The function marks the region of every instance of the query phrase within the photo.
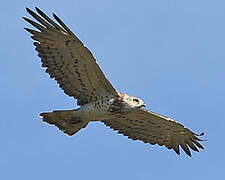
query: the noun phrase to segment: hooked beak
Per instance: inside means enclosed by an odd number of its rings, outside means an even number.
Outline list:
[[[142,108],[143,108],[147,105],[144,104],[139,107]]]

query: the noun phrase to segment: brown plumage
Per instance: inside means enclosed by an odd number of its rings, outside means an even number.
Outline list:
[[[26,21],[38,29],[38,31],[28,28],[24,28],[32,35],[31,37],[34,41],[35,49],[42,61],[42,65],[51,78],[54,78],[66,94],[75,98],[81,107],[73,110],[59,110],[51,112],[44,112],[39,115],[43,117],[43,121],[56,126],[65,133],[69,135],[73,135],[92,121],[101,121],[106,125],[133,140],[139,140],[153,145],[157,144],[161,146],[165,145],[168,149],[172,149],[180,155],[179,146],[191,157],[190,148],[195,151],[199,151],[198,148],[203,149],[205,148],[198,142],[202,140],[197,137],[198,135],[172,119],[143,109],[145,105],[141,99],[118,92],[107,79],[101,70],[94,56],[64,23],[53,13],[55,19],[59,24],[56,23],[40,10],[36,8],[37,14],[26,7],[28,13],[40,23],[37,23],[29,19],[24,17]]]

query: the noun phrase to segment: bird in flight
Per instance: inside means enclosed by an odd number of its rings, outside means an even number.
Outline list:
[[[204,134],[197,134],[170,118],[145,109],[145,103],[139,98],[128,95],[117,91],[108,80],[100,68],[94,56],[89,50],[63,22],[62,20],[53,13],[53,16],[58,23],[54,21],[38,8],[36,8],[37,14],[28,8],[26,8],[27,12],[36,20],[36,22],[23,16],[23,19],[38,29],[38,31],[29,28],[25,28],[31,35],[31,37],[34,41],[35,50],[37,51],[42,63],[42,67],[46,68],[46,72],[53,78],[54,78],[65,93],[73,98],[77,99],[77,103],[80,107],[78,109],[66,110],[55,110],[51,112],[46,112],[39,114],[43,119],[43,121],[56,126],[70,137],[81,129],[86,127],[89,122],[96,121],[100,121],[111,128],[133,140],[139,140],[153,145],[157,144],[161,146],[165,146],[169,149],[173,149],[179,156],[181,146],[187,155],[191,156],[190,149],[199,152],[198,148],[203,149],[205,148],[198,142],[203,141],[198,137]]]

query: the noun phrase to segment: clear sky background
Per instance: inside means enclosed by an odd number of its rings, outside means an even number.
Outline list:
[[[31,180],[60,179],[95,179],[99,180],[132,179],[136,180],[157,179],[163,180],[168,179],[202,179],[206,180],[217,179],[225,179],[225,144],[224,140],[225,114],[225,0],[190,0],[186,1],[174,0],[142,0],[138,1],[126,0],[108,0],[32,1],[25,0],[15,1],[1,1],[0,13],[1,21],[0,34],[1,38],[0,49],[1,55],[0,68],[1,95],[0,146],[0,179],[8,180],[15,179]],[[22,20],[22,16],[30,17],[25,10],[25,5],[33,10],[36,5],[49,15],[54,12],[59,16],[96,56],[101,67],[111,82],[119,91],[142,98],[146,103],[148,109],[173,118],[185,125],[195,132],[205,132],[203,139],[208,139],[203,143],[205,150],[198,153],[193,152],[193,158],[189,157],[182,151],[180,156],[164,147],[154,146],[130,140],[99,123],[91,123],[83,130],[71,137],[65,135],[55,127],[43,123],[37,116],[39,112],[48,111],[55,109],[70,109],[76,107],[76,101],[63,93],[54,80],[50,79],[49,75],[45,73],[38,58],[29,35],[23,28],[30,26]]]

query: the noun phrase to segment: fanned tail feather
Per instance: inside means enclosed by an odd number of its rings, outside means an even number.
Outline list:
[[[47,112],[41,113],[40,116],[43,117],[43,121],[56,126],[66,134],[71,136],[77,132],[81,129],[86,127],[89,121],[81,119],[80,118],[76,116],[76,110],[57,110],[59,111]]]

